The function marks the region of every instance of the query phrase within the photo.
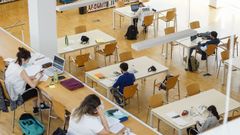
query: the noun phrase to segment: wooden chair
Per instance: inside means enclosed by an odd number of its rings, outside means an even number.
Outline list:
[[[230,51],[226,50],[222,52],[221,53],[221,59],[218,69],[217,73],[217,77],[218,79],[220,68],[222,63],[224,63],[224,61],[229,59],[229,52]]]
[[[177,83],[178,87],[177,85],[178,89],[178,92],[177,90],[178,94],[179,100],[180,98],[180,92],[179,79],[178,81],[179,75],[175,75],[177,76],[170,77],[168,78],[165,84],[166,88],[165,92],[166,90],[166,100],[168,104],[169,98],[169,90],[174,88],[176,85]],[[157,84],[157,80],[158,79],[154,80],[154,84],[153,86],[154,90],[153,91],[153,96],[155,93],[155,89],[160,87],[161,83],[162,82],[158,83]]]
[[[161,94],[156,94],[152,96],[151,96],[149,100],[148,107],[147,115],[146,124],[148,121],[150,110],[161,106],[164,104],[163,98]],[[158,124],[157,128],[158,126],[158,132],[159,130],[159,125],[160,121],[158,118]]]
[[[98,63],[96,63],[98,62],[94,60],[90,60],[84,63],[84,71],[87,72],[93,70],[94,70],[100,67]],[[86,81],[85,74],[84,76],[84,83]],[[93,88],[93,82],[94,84],[93,80],[91,84],[92,86]]]
[[[143,3],[144,2],[149,2],[149,0],[140,0],[138,1]]]
[[[177,25],[176,14],[176,10],[174,9],[172,10],[167,11],[166,16],[159,17],[159,19],[163,20],[166,24],[166,27],[169,27],[170,22],[173,21],[174,21],[174,25],[175,29]]]
[[[104,56],[105,66],[107,65],[106,61],[106,57],[109,57],[109,63],[111,60],[111,56],[114,55],[115,57],[115,63],[117,60],[117,42],[116,42],[106,45],[104,49],[102,50],[98,50],[95,52],[103,56]],[[114,53],[115,51],[115,55]]]
[[[72,61],[74,65],[77,69],[78,68],[84,67],[84,63],[90,60],[90,53],[85,53],[87,54],[78,55],[74,58],[70,56],[69,57],[69,71],[71,74],[71,68],[70,65],[71,67],[71,63]]]
[[[10,97],[7,89],[5,83],[1,78],[0,81],[0,82],[3,89],[3,93],[5,97],[9,102],[11,99]],[[12,111],[12,124],[11,122],[12,126],[12,133],[14,133],[15,124],[16,118],[16,113],[17,107],[16,109]],[[25,105],[25,103],[23,103],[23,106],[22,104],[24,111],[25,112],[26,112]],[[37,99],[35,97],[28,100],[29,101],[33,99]],[[41,111],[40,114],[41,116]],[[42,115],[41,118],[42,120]],[[39,96],[39,93],[38,94]]]
[[[138,92],[137,88],[138,84],[134,84],[129,86],[124,87],[123,94],[123,99],[125,103],[128,99],[129,103],[130,103],[130,99],[134,97],[135,93],[137,93],[137,96],[138,110],[139,113],[139,99]]]
[[[239,114],[232,116],[228,117],[228,121],[230,121],[234,120],[238,118],[240,118],[240,114]]]
[[[170,34],[175,33],[175,27],[168,27],[164,29],[165,35],[169,35]],[[173,47],[179,45],[175,42],[170,42],[171,48],[171,58],[172,60],[173,48]],[[164,46],[162,47],[162,51],[163,53]],[[166,51],[168,51],[167,49]],[[167,45],[168,45],[168,44],[167,43]]]
[[[217,45],[213,44],[209,44],[206,51],[205,52],[207,56],[206,63],[206,67],[207,73],[203,75],[206,76],[211,76],[211,74],[207,71],[209,71],[208,68],[208,60],[209,56],[214,55],[215,54],[217,56],[217,52],[215,51],[217,51]],[[199,53],[196,49],[196,53],[195,56],[196,58],[196,54]],[[216,52],[216,54],[214,53]],[[217,58],[216,56],[216,60]]]
[[[52,98],[51,104],[51,108],[49,109],[48,124],[47,135],[50,135],[50,130],[51,122],[52,118],[56,119],[56,117],[57,116],[60,119],[63,121],[63,129],[65,130],[66,123],[69,118],[70,114],[67,110],[66,112],[65,106],[59,102],[53,99]],[[54,115],[53,117],[52,111],[54,111],[55,115],[56,115],[55,117]]]
[[[82,33],[87,31],[86,25],[80,25],[76,27],[75,28],[75,34],[77,34]]]
[[[230,48],[230,36],[227,41],[227,43],[221,42],[223,43],[217,46],[224,50],[229,50]],[[238,50],[239,52],[238,47],[238,43],[237,39],[238,41],[238,36],[235,35],[234,38],[234,44],[233,51],[234,49],[233,54],[234,57],[235,55],[235,49],[237,52],[237,57],[238,55]]]
[[[149,26],[153,24],[154,16],[155,15],[148,15],[150,16],[145,16],[143,21],[144,33],[148,33],[147,32],[148,25]]]
[[[190,28],[192,29],[196,29],[200,28],[200,22],[198,21],[192,21],[194,22],[190,22]]]
[[[4,60],[2,56],[0,56],[0,70],[3,80],[4,78],[4,77],[6,66]]]
[[[123,52],[119,54],[119,62],[121,62],[133,59],[132,52],[130,51],[126,51],[128,52]]]
[[[201,92],[200,89],[200,85],[197,83],[193,83],[189,85],[186,87],[187,92],[187,96],[192,96],[197,94]]]
[[[115,2],[115,7],[117,8],[124,7],[125,6],[125,2],[123,0],[119,0]],[[121,20],[123,19],[124,22],[124,16],[119,14],[120,18],[119,19],[120,29],[121,27]]]

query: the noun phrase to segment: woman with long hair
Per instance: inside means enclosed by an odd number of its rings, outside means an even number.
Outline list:
[[[39,73],[40,78],[36,78],[37,74],[33,76],[30,76],[26,73],[25,68],[29,61],[31,57],[31,53],[26,49],[22,47],[19,47],[18,49],[17,58],[15,62],[11,62],[8,66],[5,73],[5,82],[8,92],[8,93],[11,98],[11,100],[16,101],[21,95],[24,102],[34,97],[37,97],[38,95],[37,89],[35,89],[39,82],[42,76],[43,76],[41,72]],[[37,113],[39,110],[39,108],[37,106],[37,99],[35,100],[33,100],[34,107],[33,108],[33,113]],[[45,109],[50,108],[43,103],[41,103],[41,109]]]
[[[207,108],[208,114],[208,116],[206,120],[203,124],[199,124],[201,123],[197,121],[195,128],[188,128],[187,131],[188,135],[198,135],[196,134],[201,133],[207,130],[215,127],[219,125],[219,121],[220,117],[215,106],[213,105],[212,105]]]
[[[67,135],[105,135],[112,134],[110,133],[108,124],[101,107],[101,102],[99,98],[99,97],[94,94],[90,94],[92,95],[88,95],[82,102],[80,106],[75,109],[71,115],[69,125],[68,131]]]

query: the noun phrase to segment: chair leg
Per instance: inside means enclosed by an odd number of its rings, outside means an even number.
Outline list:
[[[16,111],[14,109],[13,113],[12,122],[12,133],[14,133],[15,123],[15,119]]]
[[[70,64],[71,63],[70,60],[70,55],[69,58],[69,64],[68,62],[69,66],[69,73],[71,73],[71,69]]]
[[[179,101],[181,97],[180,94],[180,86],[179,79],[177,83],[178,83],[178,91]]]
[[[169,94],[167,89],[166,92],[166,100],[168,104],[168,94]]]
[[[104,56],[105,66],[107,65],[106,60],[106,56]]]
[[[171,60],[172,58],[173,50],[173,46],[171,44]]]
[[[24,102],[23,104],[24,114],[26,111],[26,107]]]
[[[162,45],[162,52],[161,52],[163,55],[164,47],[166,45]]]
[[[49,110],[48,123],[47,131],[47,135],[50,135],[50,129],[51,119],[52,105],[51,103],[51,106]]]
[[[160,119],[158,119],[157,129],[159,132],[160,128],[159,127],[160,123]]]
[[[223,62],[220,62],[217,73],[217,77],[218,79],[220,69],[221,67],[221,63]]]
[[[140,112],[139,105],[139,98],[138,89],[137,91],[137,97],[138,109],[138,114]]]

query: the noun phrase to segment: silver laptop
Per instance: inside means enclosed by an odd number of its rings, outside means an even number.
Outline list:
[[[64,72],[64,68],[65,60],[62,58],[58,56],[54,56],[53,62],[51,67],[48,68],[44,70],[44,73],[48,76],[53,76],[55,71],[57,71],[58,74],[62,74]]]

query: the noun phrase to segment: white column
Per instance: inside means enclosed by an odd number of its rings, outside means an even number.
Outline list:
[[[53,59],[53,55],[57,54],[57,42],[56,23],[56,0],[28,0],[29,23],[30,29],[30,44],[33,49]]]

